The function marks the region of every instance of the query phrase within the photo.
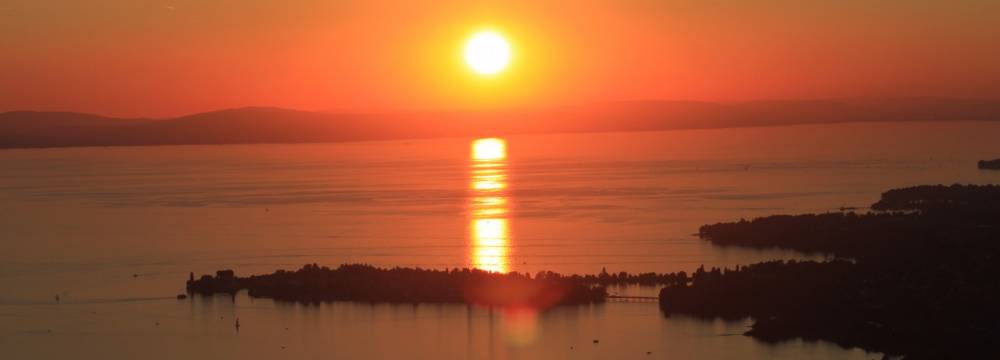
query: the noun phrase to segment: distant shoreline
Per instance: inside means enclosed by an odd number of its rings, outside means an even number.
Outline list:
[[[898,121],[887,120],[883,121],[840,121],[817,123],[803,123],[733,126],[708,128],[704,127],[646,130],[575,131],[542,132],[536,133],[522,133],[498,135],[485,134],[472,136],[461,135],[434,137],[404,137],[400,138],[344,140],[334,141],[300,141],[278,142],[247,142],[225,143],[181,143],[84,145],[46,146],[16,147],[5,147],[0,144],[0,151],[19,150],[71,149],[78,148],[86,149],[105,148],[135,148],[158,147],[191,146],[232,146],[255,145],[313,145],[382,142],[394,142],[478,138],[476,137],[560,135],[603,134],[624,134],[695,131],[732,130],[740,129],[773,128],[857,124],[893,124],[936,123],[940,124],[955,123],[991,123],[995,121],[981,120],[902,120]]]
[[[675,101],[624,102],[560,108],[451,112],[422,112],[395,114],[342,114],[259,107],[223,110],[165,119],[125,119],[78,113],[22,111],[0,113],[0,149],[132,146],[326,143],[504,136],[533,134],[629,132],[719,129],[850,123],[1000,121],[1000,100],[904,99],[862,100],[768,101],[733,104]]]

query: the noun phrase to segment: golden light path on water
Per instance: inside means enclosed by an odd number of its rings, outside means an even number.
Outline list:
[[[505,273],[509,271],[510,243],[508,217],[509,213],[507,192],[506,143],[502,138],[485,138],[473,141],[471,148],[470,179],[470,215],[471,265],[482,270]]]
[[[509,231],[510,200],[508,195],[506,141],[499,138],[484,138],[473,141],[471,146],[470,187],[470,263],[472,267],[488,271],[506,273],[510,271],[511,251],[512,247]],[[509,345],[524,346],[534,343],[538,334],[538,309],[527,307],[503,308],[501,318],[506,339]]]

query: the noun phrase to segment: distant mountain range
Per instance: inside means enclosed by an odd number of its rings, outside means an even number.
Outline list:
[[[113,118],[81,113],[19,111],[0,113],[0,148],[102,146],[331,142],[448,137],[499,136],[532,133],[550,133],[673,130],[847,122],[896,121],[1000,121],[1000,100],[970,100],[927,98],[795,101],[764,101],[729,104],[680,101],[653,101],[606,103],[572,107],[486,111],[424,112],[389,114],[366,114],[311,112],[276,108],[252,107],[209,112],[167,119]]]

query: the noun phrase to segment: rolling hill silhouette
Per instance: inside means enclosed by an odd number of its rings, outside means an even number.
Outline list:
[[[447,137],[497,136],[532,133],[549,133],[670,130],[874,121],[950,121],[961,120],[1000,121],[1000,100],[964,100],[924,98],[920,99],[876,99],[793,101],[764,101],[729,104],[681,101],[636,101],[541,109],[512,109],[487,111],[423,112],[387,114],[326,113],[264,107],[251,107],[216,111],[165,119],[125,119],[78,113],[19,111],[0,113],[0,148],[95,146],[109,146],[331,142]]]

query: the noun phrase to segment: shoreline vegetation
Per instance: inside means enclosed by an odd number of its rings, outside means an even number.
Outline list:
[[[302,302],[343,301],[412,303],[422,302],[475,304],[493,306],[522,306],[544,309],[552,306],[599,303],[608,300],[607,285],[660,285],[659,305],[664,314],[685,314],[703,318],[754,319],[754,325],[744,334],[769,343],[798,338],[830,341],[840,345],[912,359],[987,357],[1000,352],[993,344],[1000,332],[1000,284],[994,275],[1000,259],[1000,186],[990,185],[916,186],[886,191],[868,213],[836,213],[775,216],[702,226],[698,236],[718,246],[773,247],[834,256],[832,261],[770,261],[732,268],[699,268],[692,273],[607,273],[586,276],[540,272],[533,276],[514,272],[502,274],[473,269],[432,270],[405,268],[380,269],[369,265],[343,265],[335,269],[309,264],[300,269],[240,278],[229,269],[195,279],[192,273],[186,287],[189,294],[231,293],[246,289],[250,296]]]
[[[503,274],[474,269],[438,270],[400,267],[385,269],[363,264],[347,264],[334,268],[322,267],[316,264],[308,264],[295,271],[279,270],[271,274],[236,277],[232,270],[217,271],[216,276],[205,275],[196,280],[192,273],[187,285],[188,293],[202,294],[227,293],[231,294],[246,289],[249,296],[308,303],[335,301],[406,303],[462,303],[492,306],[520,306],[545,308],[556,305],[602,303],[607,297],[606,287],[593,285],[580,276],[564,276],[549,272],[538,273],[535,277],[514,272]]]
[[[514,272],[504,274],[469,268],[440,270],[396,267],[387,269],[364,264],[346,264],[333,268],[311,264],[294,271],[278,270],[272,274],[238,277],[233,270],[218,270],[215,276],[206,275],[196,278],[192,272],[186,284],[187,294],[209,295],[218,293],[233,294],[246,289],[251,297],[270,298],[280,301],[311,303],[338,301],[401,303],[459,303],[492,306],[527,306],[542,309],[558,305],[574,305],[605,302],[609,297],[606,287],[614,285],[633,285],[652,286],[686,284],[692,280],[684,271],[676,273],[609,273],[604,271],[596,275],[563,275],[548,271],[539,272],[534,275]]]

